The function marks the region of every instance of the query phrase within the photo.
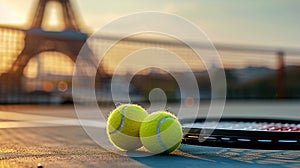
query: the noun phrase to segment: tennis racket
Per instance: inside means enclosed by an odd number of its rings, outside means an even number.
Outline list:
[[[274,150],[300,150],[300,121],[294,120],[281,120],[269,119],[247,118],[222,118],[218,123],[216,119],[211,119],[207,120],[204,118],[198,118],[196,119],[185,119],[181,120],[182,125],[184,134],[182,142],[184,144],[196,145],[233,148],[259,149]],[[211,129],[215,127],[216,125],[215,129]]]

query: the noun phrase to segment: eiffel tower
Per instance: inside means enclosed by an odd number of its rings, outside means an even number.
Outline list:
[[[23,49],[17,57],[10,69],[6,74],[2,74],[0,83],[2,90],[7,94],[20,96],[18,95],[24,91],[21,85],[22,81],[23,72],[26,66],[32,58],[43,52],[58,52],[63,54],[70,58],[74,63],[80,50],[88,38],[87,34],[82,32],[78,23],[75,16],[70,0],[39,0],[34,15],[32,19],[31,27],[25,31],[25,39],[24,37],[25,44]],[[47,6],[51,2],[55,2],[61,5],[63,20],[65,26],[63,31],[50,31],[44,30],[42,26]],[[101,66],[99,66],[98,73],[98,79],[106,76],[106,74]],[[90,65],[95,63],[94,60],[88,59],[92,56],[87,56],[87,61]],[[92,51],[88,48],[86,52],[92,55]]]

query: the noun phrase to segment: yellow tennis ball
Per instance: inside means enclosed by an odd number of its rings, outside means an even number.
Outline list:
[[[168,112],[164,111],[159,111],[151,114],[147,116],[141,125],[140,131],[140,135],[141,141],[145,148],[151,152],[156,154],[163,153],[169,153],[177,149],[181,143],[183,134],[181,125],[177,118],[172,114]]]
[[[114,109],[110,114],[107,121],[107,126],[106,131],[110,141],[113,145],[122,150],[133,150],[141,147],[142,145],[139,138],[139,132],[140,126],[143,120],[147,117],[148,113],[145,109],[138,105],[132,104],[122,104]]]

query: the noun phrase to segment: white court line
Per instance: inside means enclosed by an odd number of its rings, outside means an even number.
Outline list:
[[[0,119],[9,120],[17,120],[15,121],[0,122],[0,129],[3,128],[15,128],[36,127],[45,127],[66,126],[80,126],[82,125],[91,127],[104,128],[106,127],[106,123],[102,121],[90,120],[81,120],[68,118],[56,117],[48,116],[44,116],[28,114],[22,114],[14,112],[6,112],[0,111]]]
[[[0,129],[9,128],[19,128],[34,127],[50,127],[59,126],[61,125],[54,124],[40,123],[36,123],[27,121],[23,122],[25,121],[18,121],[14,122],[1,122],[0,125]]]
[[[49,120],[62,119],[61,117],[45,116],[39,115],[27,114],[14,112],[10,112],[0,111],[0,119],[7,120],[24,121],[30,121],[45,120]]]

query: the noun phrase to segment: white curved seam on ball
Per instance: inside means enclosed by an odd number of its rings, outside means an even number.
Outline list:
[[[161,132],[160,131],[161,124],[166,120],[170,118],[174,119],[174,117],[170,116],[168,116],[163,118],[159,121],[156,131],[156,133],[160,146],[162,146],[166,152],[168,150],[167,146],[162,142],[160,135]]]
[[[128,106],[126,106],[122,108],[121,117],[122,115],[121,122],[118,128],[109,134],[114,134],[118,132],[123,128],[125,120],[124,117],[125,119],[125,111],[127,107]]]

